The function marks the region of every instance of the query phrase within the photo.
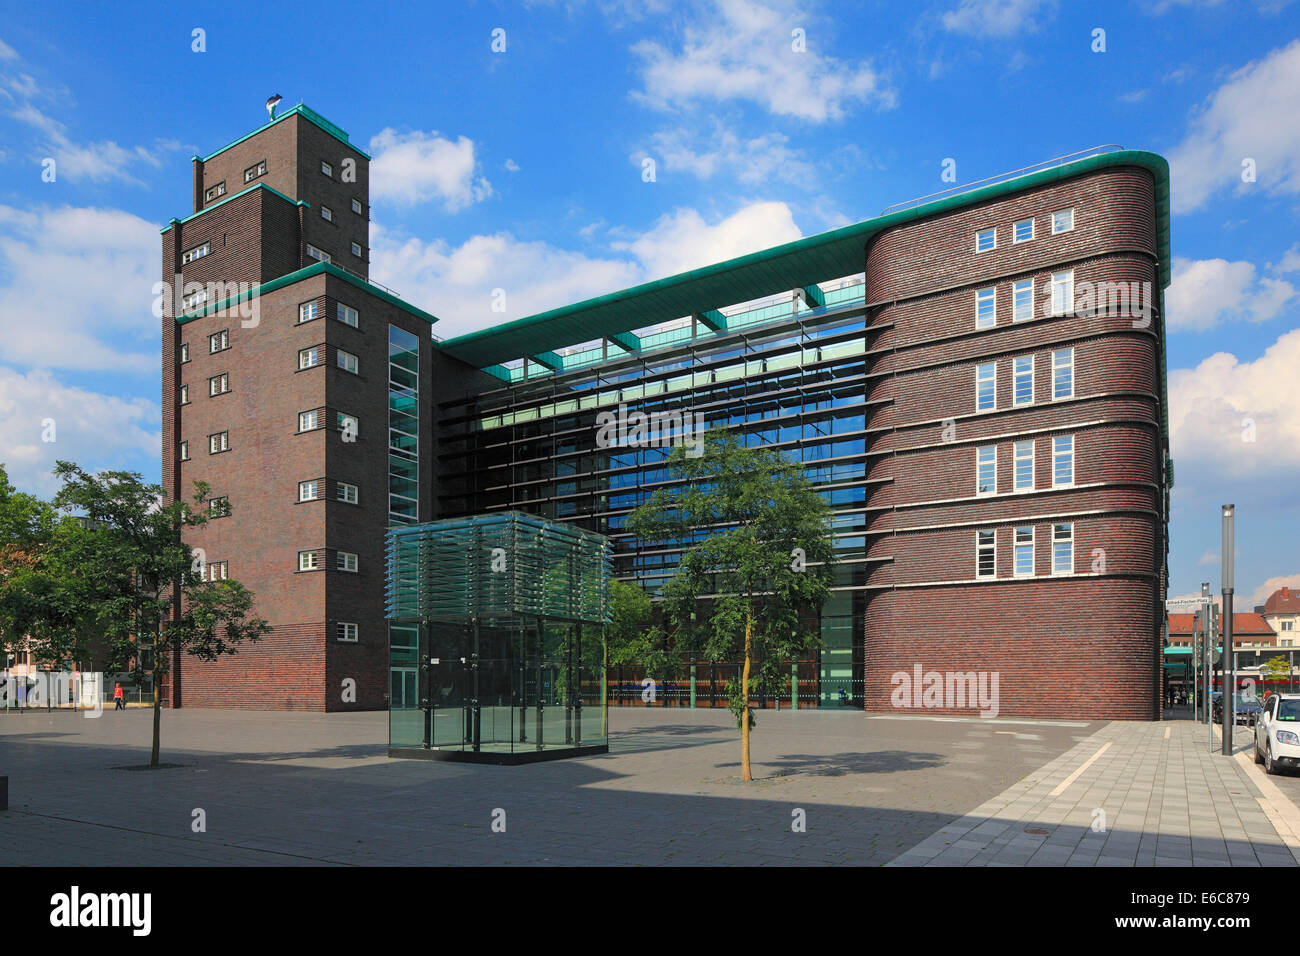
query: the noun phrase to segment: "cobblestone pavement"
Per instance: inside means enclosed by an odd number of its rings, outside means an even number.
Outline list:
[[[1160,723],[1111,723],[893,860],[891,865],[978,866],[1294,866],[1300,863],[1300,812],[1250,761],[1247,733],[1235,736],[1238,753],[1230,758],[1209,750],[1206,726],[1185,720]]]
[[[0,714],[0,773],[9,776],[10,810],[0,813],[0,838],[9,861],[38,865],[87,865],[648,864],[885,864],[1059,756],[1086,747],[1103,723],[869,717],[857,712],[760,712],[753,740],[755,783],[738,781],[739,746],[734,722],[724,710],[614,708],[611,754],[513,768],[390,759],[385,755],[387,719],[383,713],[323,715],[192,711],[164,712],[162,760],[173,767],[154,771],[134,769],[147,762],[151,715],[147,710],[109,711],[96,720],[69,713]],[[505,810],[506,833],[494,833],[490,826],[496,809]],[[796,809],[804,811],[807,832],[793,832]],[[200,811],[206,830],[195,833],[196,811]]]

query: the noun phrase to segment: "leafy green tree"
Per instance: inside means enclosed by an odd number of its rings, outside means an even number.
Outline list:
[[[1268,680],[1285,680],[1290,678],[1290,667],[1288,658],[1276,655],[1268,658],[1261,668],[1261,675]]]
[[[657,491],[628,517],[628,528],[641,539],[683,549],[678,567],[663,589],[663,610],[676,650],[701,654],[710,661],[744,659],[741,679],[728,684],[729,708],[737,718],[741,736],[742,780],[751,781],[750,732],[756,724],[748,700],[756,679],[770,686],[780,686],[782,665],[819,645],[819,611],[830,594],[832,548],[829,506],[803,475],[801,466],[772,449],[745,446],[743,435],[717,431],[704,435],[702,448],[678,447],[667,460],[671,476],[684,483]],[[694,529],[711,529],[697,541]]]
[[[609,699],[607,678],[609,666],[628,663],[645,663],[648,670],[654,666],[656,656],[663,653],[652,638],[659,634],[658,628],[651,632],[651,599],[641,587],[612,579],[610,587],[611,622],[604,627],[602,645],[602,736],[607,736]]]
[[[81,516],[81,520],[59,522],[25,584],[50,599],[44,609],[32,613],[27,623],[41,656],[52,661],[85,656],[87,632],[102,643],[107,666],[115,669],[142,668],[144,652],[152,648],[154,703],[151,767],[159,766],[161,685],[173,661],[184,653],[208,662],[235,651],[243,641],[256,641],[271,629],[263,619],[251,615],[253,594],[235,580],[206,581],[205,565],[181,539],[181,529],[205,524],[207,485],[196,483],[193,501],[165,501],[160,485],[145,483],[138,473],[115,471],[88,474],[73,463],[59,461],[54,472],[63,483],[52,504]]]

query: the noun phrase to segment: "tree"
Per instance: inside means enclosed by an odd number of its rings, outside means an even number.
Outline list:
[[[145,654],[152,649],[154,705],[151,768],[159,765],[161,700],[160,685],[172,661],[184,653],[208,662],[235,651],[245,641],[255,641],[271,629],[263,619],[250,615],[254,595],[235,580],[207,581],[202,555],[196,556],[181,538],[181,529],[205,524],[207,485],[196,482],[194,500],[165,502],[160,485],[145,483],[138,473],[113,471],[88,474],[73,463],[59,461],[54,472],[63,483],[53,502],[56,507],[80,514],[82,521],[63,521],[56,526],[26,586],[49,597],[48,605],[31,616],[30,631],[43,657],[56,660],[84,655],[87,631],[102,641],[108,667],[141,671]]]
[[[1289,662],[1286,657],[1274,655],[1268,658],[1261,667],[1261,674],[1265,679],[1273,681],[1289,680],[1291,675]]]
[[[772,449],[746,446],[742,435],[716,431],[703,436],[703,450],[677,447],[667,461],[671,476],[684,484],[659,490],[629,516],[628,527],[637,537],[683,549],[679,564],[663,590],[663,609],[676,649],[702,653],[710,661],[744,659],[741,680],[728,683],[729,708],[736,717],[741,735],[742,780],[751,781],[750,734],[755,724],[749,701],[752,678],[778,687],[784,679],[779,666],[820,645],[819,613],[830,592],[832,553],[829,505],[804,477],[801,466]],[[696,541],[697,529],[711,529]]]
[[[613,579],[610,584],[611,621],[604,629],[602,639],[602,737],[608,736],[608,670],[611,665],[636,662],[645,663],[649,670],[656,653],[663,653],[653,646],[653,635],[648,631],[651,619],[651,599],[642,588]]]

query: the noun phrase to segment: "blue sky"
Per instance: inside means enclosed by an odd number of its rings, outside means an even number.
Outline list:
[[[1172,160],[1174,283],[1168,294],[1171,430],[1176,466],[1171,595],[1219,584],[1218,504],[1236,501],[1239,607],[1285,583],[1300,587],[1300,328],[1300,2],[1168,0],[1073,4],[1029,0],[859,4],[744,0],[361,5],[323,0],[308,9],[271,4],[176,5],[8,4],[0,21],[0,458],[19,487],[50,494],[56,457],[159,476],[158,331],[150,307],[160,262],[159,227],[188,211],[192,154],[206,154],[262,124],[267,95],[307,102],[372,153],[372,277],[443,318],[438,332],[452,335],[873,216],[887,205],[942,189],[941,163],[955,159],[959,185],[1104,142],[1158,151]],[[491,289],[506,289],[506,315],[491,312]],[[643,158],[655,160],[655,181],[642,181]],[[54,182],[42,181],[44,159],[56,160]],[[490,49],[496,29],[505,30],[505,52]],[[793,30],[803,30],[806,50],[792,50]],[[1254,182],[1242,181],[1245,159],[1253,160]],[[204,52],[194,51],[194,29],[203,29]]]

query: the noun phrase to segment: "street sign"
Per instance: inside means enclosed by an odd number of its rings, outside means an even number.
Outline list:
[[[1208,596],[1197,596],[1195,597],[1168,599],[1164,602],[1166,611],[1172,613],[1194,613],[1212,602]]]

